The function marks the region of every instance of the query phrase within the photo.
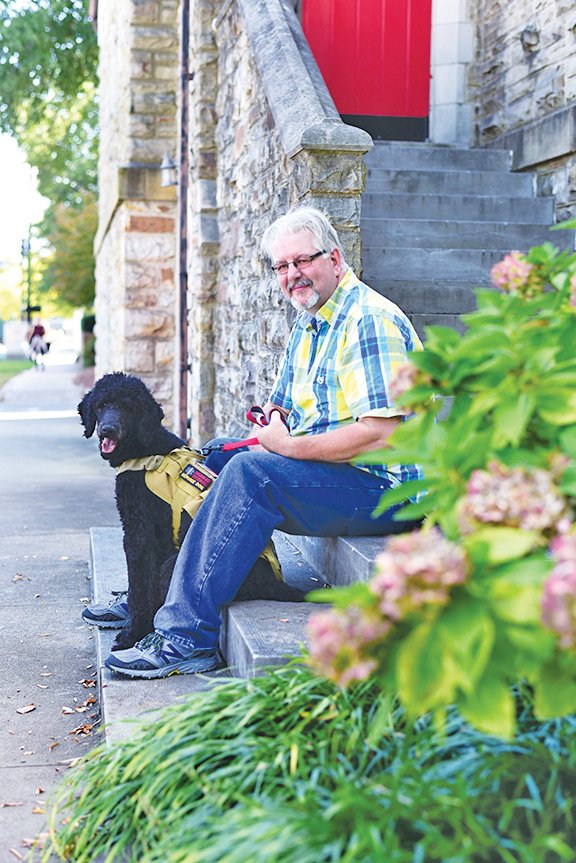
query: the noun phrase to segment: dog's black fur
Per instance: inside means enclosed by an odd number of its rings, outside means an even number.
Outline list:
[[[144,479],[144,470],[136,471],[127,470],[118,474],[116,480],[116,501],[123,529],[123,540],[128,572],[128,605],[132,623],[117,635],[113,649],[126,649],[153,630],[153,616],[165,599],[177,553],[173,538],[171,507],[148,489]],[[134,376],[118,372],[103,376],[83,398],[78,407],[86,438],[98,435],[101,456],[114,468],[127,460],[158,454],[163,455],[187,443],[162,426],[163,410],[142,381]],[[274,599],[282,601],[298,601],[304,599],[304,592],[276,580],[269,564],[263,558],[259,558],[237,594],[235,599]],[[183,512],[180,536],[181,542],[191,522],[189,516]]]

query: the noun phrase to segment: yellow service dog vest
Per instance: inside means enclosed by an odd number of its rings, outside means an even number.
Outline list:
[[[181,517],[183,510],[193,519],[217,476],[203,463],[204,457],[196,451],[186,447],[181,447],[165,455],[154,455],[147,457],[127,460],[116,468],[117,472],[145,470],[145,481],[147,488],[170,506],[172,511],[172,523],[174,544],[178,548]],[[268,561],[277,579],[282,580],[281,568],[272,542],[270,541],[260,556]]]

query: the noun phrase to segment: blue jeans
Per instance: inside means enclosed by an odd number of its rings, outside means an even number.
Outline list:
[[[155,616],[155,629],[174,642],[186,647],[211,648],[217,645],[221,622],[220,609],[231,602],[258,557],[276,529],[292,534],[316,536],[365,535],[382,535],[410,530],[413,524],[392,520],[393,508],[374,519],[372,514],[383,493],[393,483],[347,464],[295,460],[273,453],[243,449],[210,455],[205,463],[220,475],[195,517],[179,552],[166,600]]]

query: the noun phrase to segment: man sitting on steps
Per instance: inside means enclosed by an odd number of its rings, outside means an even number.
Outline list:
[[[403,418],[391,402],[388,388],[396,368],[405,361],[406,353],[422,346],[409,320],[398,307],[360,281],[345,261],[338,236],[327,218],[317,209],[303,207],[290,211],[265,230],[261,249],[271,264],[283,294],[301,314],[296,320],[265,411],[273,410],[269,424],[258,430],[259,445],[214,456],[208,463],[220,475],[196,516],[180,550],[165,603],[154,617],[155,630],[131,648],[113,652],[104,662],[113,672],[131,677],[156,678],[176,673],[206,672],[221,665],[217,646],[221,621],[220,609],[231,601],[275,529],[294,534],[319,536],[382,535],[411,529],[408,523],[393,521],[394,507],[375,519],[371,516],[385,490],[421,475],[417,465],[351,464],[351,460],[364,453],[386,447],[390,435]]]

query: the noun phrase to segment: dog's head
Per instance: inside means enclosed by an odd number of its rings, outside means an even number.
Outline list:
[[[151,442],[162,427],[161,422],[164,416],[163,410],[146,386],[139,378],[118,371],[99,378],[94,387],[83,398],[77,407],[84,429],[84,435],[88,438],[96,432],[98,437],[101,456],[113,466],[117,466],[127,459],[153,454],[148,451]]]

